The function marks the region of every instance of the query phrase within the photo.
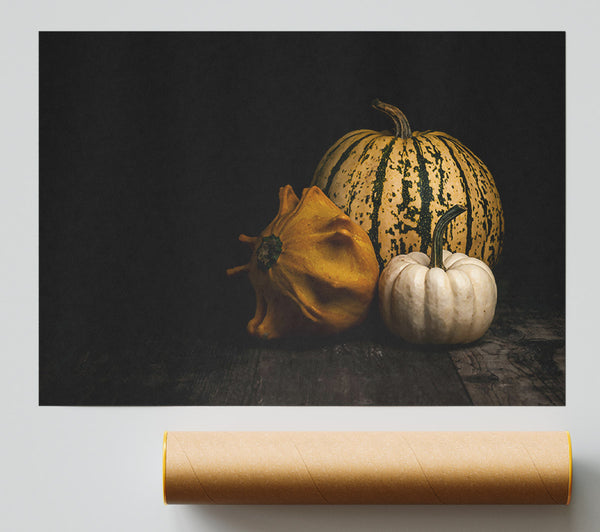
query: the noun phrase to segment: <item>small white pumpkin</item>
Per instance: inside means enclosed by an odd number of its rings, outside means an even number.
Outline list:
[[[384,268],[379,281],[379,301],[381,314],[386,325],[391,332],[409,342],[423,344],[452,344],[473,342],[483,336],[493,320],[497,298],[497,289],[493,273],[484,262],[461,253],[452,253],[442,249],[442,237],[449,222],[466,209],[456,205],[442,215],[435,228],[432,240],[432,258],[418,251],[394,257]]]

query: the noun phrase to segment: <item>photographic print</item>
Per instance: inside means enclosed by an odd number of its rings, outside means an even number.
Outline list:
[[[149,405],[532,406],[565,405],[565,32],[44,32],[39,34],[40,276],[39,405]]]

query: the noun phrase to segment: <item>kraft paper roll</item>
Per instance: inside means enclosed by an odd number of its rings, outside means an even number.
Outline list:
[[[572,469],[570,435],[566,432],[167,432],[164,438],[163,463],[164,503],[197,504],[568,504],[570,500]]]

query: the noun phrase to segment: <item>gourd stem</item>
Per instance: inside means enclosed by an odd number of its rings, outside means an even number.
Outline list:
[[[464,207],[457,205],[451,208],[441,216],[436,225],[433,232],[432,243],[432,251],[429,268],[438,268],[445,269],[443,262],[443,238],[449,223],[460,214],[466,211]]]
[[[394,121],[395,129],[395,136],[404,139],[409,138],[412,134],[412,132],[408,120],[402,111],[401,111],[393,105],[382,102],[378,99],[374,99],[372,102],[373,107],[389,116]]]

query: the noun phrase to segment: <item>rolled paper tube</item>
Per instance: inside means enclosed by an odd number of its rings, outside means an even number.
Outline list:
[[[572,472],[571,446],[569,432],[169,432],[164,435],[163,482],[165,503],[212,504],[569,504]]]

